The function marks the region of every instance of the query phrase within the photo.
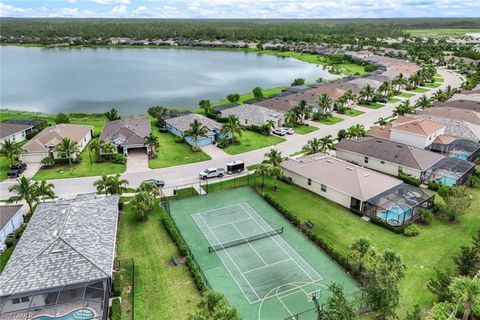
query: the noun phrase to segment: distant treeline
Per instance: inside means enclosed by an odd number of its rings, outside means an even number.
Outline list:
[[[134,39],[155,39],[178,38],[193,40],[215,39],[267,41],[271,40],[317,42],[321,41],[336,42],[342,42],[348,39],[354,39],[394,37],[403,36],[405,29],[420,28],[480,28],[480,19],[384,19],[300,20],[184,20],[162,19],[87,19],[45,18],[41,19],[25,18],[2,18],[1,36],[18,36],[37,37],[44,39],[58,37],[81,37],[85,39],[119,37],[126,37]]]

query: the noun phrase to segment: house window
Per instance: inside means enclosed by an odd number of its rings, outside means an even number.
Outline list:
[[[312,180],[309,178],[308,177],[307,183],[310,187],[311,186]]]
[[[367,157],[364,158],[364,163],[368,163],[369,158]]]
[[[20,302],[20,298],[16,298],[12,299],[12,304],[19,304]]]
[[[327,190],[327,186],[323,184],[321,184],[321,190],[322,192],[326,192]]]
[[[380,161],[381,164],[385,164],[385,161],[381,160],[383,161]]]
[[[29,302],[30,300],[28,296],[24,296],[26,297],[21,297],[20,299],[22,303]]]
[[[16,136],[14,134],[12,137],[12,141],[15,141],[16,140]]]
[[[245,124],[248,124],[248,120],[246,118],[245,120]]]

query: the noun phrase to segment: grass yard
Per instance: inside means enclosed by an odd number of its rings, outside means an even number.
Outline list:
[[[310,220],[315,224],[314,231],[318,233],[328,245],[344,255],[349,253],[348,247],[356,237],[363,236],[370,238],[378,249],[383,250],[389,248],[401,254],[407,266],[406,277],[401,285],[401,295],[399,312],[402,316],[416,304],[425,307],[431,306],[434,301],[434,297],[425,286],[433,274],[434,267],[442,269],[453,266],[452,258],[459,250],[459,246],[469,244],[473,235],[480,224],[480,187],[470,189],[474,199],[472,206],[465,215],[461,216],[459,224],[452,224],[435,218],[430,226],[420,226],[420,236],[410,238],[396,234],[374,224],[365,222],[345,208],[310,192],[293,185],[279,183],[279,189],[276,193],[271,191],[272,183],[268,180],[264,191],[269,193],[303,221]],[[257,177],[257,182],[261,178]]]
[[[433,83],[427,83],[423,86],[430,88],[437,88],[443,84],[440,82],[435,82]]]
[[[7,173],[9,169],[10,165],[10,163],[9,159],[5,156],[0,156],[0,181],[7,179]]]
[[[480,32],[480,30],[476,29],[468,29],[448,28],[434,28],[430,29],[414,29],[404,30],[407,32],[411,35],[417,37],[440,37],[459,36],[463,36],[467,33],[476,32]]]
[[[318,130],[319,128],[314,126],[304,125],[300,125],[294,128],[294,132],[297,134],[304,135]]]
[[[436,75],[434,78],[436,83],[443,83],[444,81],[443,77],[439,76],[437,77]]]
[[[168,133],[161,133],[156,125],[152,121],[152,132],[158,137],[160,145],[159,149],[157,152],[157,158],[149,160],[149,167],[153,169],[173,166],[209,160],[212,159],[208,155],[201,151],[193,152],[188,144],[184,143],[176,143],[174,134]]]
[[[229,154],[233,155],[251,151],[263,148],[270,146],[275,145],[286,140],[284,139],[273,135],[267,136],[263,135],[259,133],[247,130],[244,130],[241,137],[236,137],[241,143],[230,145],[226,148],[222,150]]]
[[[332,116],[325,119],[315,120],[313,121],[316,121],[322,124],[328,125],[332,125],[340,122],[344,120],[344,119],[333,116]]]
[[[130,261],[134,258],[135,268],[135,318],[142,319],[156,319],[160,320],[179,319],[186,319],[189,313],[193,313],[197,304],[200,300],[200,294],[196,288],[186,266],[169,266],[168,260],[179,255],[177,248],[167,233],[161,222],[162,213],[157,203],[155,210],[148,215],[147,222],[138,222],[136,213],[130,212],[127,208],[121,216],[119,225],[117,254],[120,261]],[[126,311],[130,306],[131,296],[128,289],[124,288],[122,295],[122,309]],[[122,320],[131,319],[124,311]]]
[[[399,97],[408,98],[412,97],[416,94],[407,92],[403,92],[398,95]]]
[[[286,90],[287,86],[283,86],[281,87],[271,88],[262,90],[263,92],[264,97],[269,97],[276,94],[281,93],[285,88]],[[247,100],[254,99],[254,96],[252,92],[248,92],[250,93],[245,93],[240,95],[240,100],[236,103],[241,104]],[[226,98],[225,98],[213,103],[213,107],[218,106],[230,103]],[[199,113],[201,113],[204,111],[202,110],[201,109],[202,112]]]
[[[397,98],[392,97],[388,99],[388,103],[395,103],[401,101],[401,100]]]
[[[385,106],[384,104],[377,102],[373,102],[375,103],[371,103],[366,105],[361,105],[364,107],[372,109],[377,109],[381,108]]]
[[[354,117],[358,116],[362,114],[363,114],[365,113],[359,110],[353,109],[347,109],[344,114],[348,116]]]
[[[87,145],[80,155],[81,158],[80,163],[70,166],[67,164],[61,167],[45,168],[40,169],[33,177],[34,180],[43,180],[56,179],[71,178],[93,176],[99,176],[105,174],[112,174],[123,173],[126,169],[126,165],[120,164],[115,164],[110,162],[96,163],[94,160],[91,165],[89,154],[89,145]],[[96,139],[92,139],[93,142]],[[94,156],[92,153],[92,159]]]
[[[427,92],[431,90],[431,88],[425,88],[419,87],[409,92],[418,93],[423,93]]]
[[[15,248],[15,246],[14,246],[7,248],[0,256],[0,273],[3,272],[4,269],[10,258]]]

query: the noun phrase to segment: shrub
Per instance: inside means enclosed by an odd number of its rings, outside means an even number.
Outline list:
[[[122,311],[121,310],[121,306],[119,298],[115,298],[112,300],[111,311],[110,309],[111,315],[110,319],[113,320],[121,320]]]
[[[419,212],[420,220],[421,218],[422,223],[426,224],[430,224],[433,218],[433,214],[431,210],[425,208],[421,208]]]
[[[428,182],[428,189],[435,191],[438,191],[440,186],[439,185],[436,181],[433,180]]]
[[[410,237],[417,236],[419,233],[420,232],[419,229],[417,225],[412,224],[408,226],[404,229],[404,235]]]
[[[115,297],[117,297],[121,296],[122,286],[122,281],[121,276],[119,272],[115,272],[113,276],[113,289],[114,289],[113,293]]]
[[[45,158],[41,160],[41,162],[42,164],[47,166],[51,166],[55,164],[55,159],[51,157],[45,157]]]
[[[419,187],[421,183],[420,180],[413,177],[402,172],[401,171],[398,175],[398,178],[406,183],[414,186]]]
[[[112,162],[115,163],[120,164],[124,164],[126,163],[126,159],[125,155],[120,153],[121,154],[116,153],[118,154],[114,154],[112,158]]]
[[[176,137],[174,141],[176,142],[174,143],[183,143],[185,142],[185,138],[183,137]]]
[[[21,237],[26,227],[26,224],[23,224],[23,225],[19,227],[19,228],[14,231],[15,238],[18,239]]]
[[[5,245],[8,247],[13,247],[11,246],[15,245],[16,241],[16,239],[12,237],[9,237],[5,239]]]

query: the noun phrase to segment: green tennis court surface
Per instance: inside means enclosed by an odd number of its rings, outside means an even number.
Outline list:
[[[232,305],[238,308],[244,319],[286,319],[313,308],[314,304],[307,297],[313,292],[319,292],[321,302],[328,297],[327,285],[333,282],[342,283],[347,294],[358,291],[356,283],[333,261],[285,220],[279,213],[252,190],[246,187],[199,196],[171,202],[170,209],[172,217],[212,288],[223,293]],[[307,312],[298,319],[316,319],[316,312]]]

